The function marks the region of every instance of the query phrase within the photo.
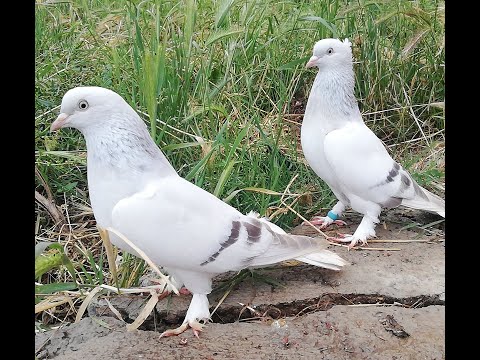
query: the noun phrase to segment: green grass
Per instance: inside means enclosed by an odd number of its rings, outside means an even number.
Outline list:
[[[78,132],[69,129],[50,135],[49,126],[56,116],[63,94],[74,86],[93,85],[111,88],[125,98],[149,124],[152,136],[181,175],[245,213],[253,209],[262,214],[275,214],[273,221],[288,230],[298,219],[280,201],[280,196],[265,191],[237,190],[248,188],[266,189],[282,193],[294,176],[299,175],[289,188],[292,193],[313,195],[301,197],[292,207],[307,218],[336,201],[330,191],[303,161],[299,143],[298,123],[316,72],[303,68],[315,42],[324,37],[347,37],[352,40],[356,62],[356,94],[367,123],[390,148],[392,155],[414,173],[424,186],[438,193],[443,181],[443,162],[444,111],[438,104],[444,102],[444,4],[436,1],[237,1],[138,1],[84,0],[68,2],[37,2],[35,34],[36,64],[35,128],[36,166],[70,223],[65,229],[84,242],[83,249],[65,233],[60,234],[48,214],[39,206],[37,212],[37,240],[61,241],[79,276],[77,282],[91,286],[103,281],[104,272],[97,270],[106,264],[90,213],[85,208],[88,204],[84,140]],[[60,267],[36,280],[42,284],[71,281],[68,271]],[[136,284],[139,275],[122,274],[125,286]],[[44,194],[45,190],[38,180],[38,191]],[[82,238],[85,231],[90,231],[89,236]]]

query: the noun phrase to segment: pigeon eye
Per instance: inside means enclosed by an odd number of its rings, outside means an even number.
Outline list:
[[[81,110],[86,110],[89,106],[88,102],[85,100],[81,100],[78,104],[78,108]]]
[[[333,48],[329,48],[327,51],[327,54],[331,55],[333,52]]]

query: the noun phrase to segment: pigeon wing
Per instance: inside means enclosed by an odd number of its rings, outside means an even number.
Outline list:
[[[363,122],[348,123],[341,128],[330,132],[325,138],[324,146],[326,159],[334,172],[342,190],[348,197],[357,196],[365,200],[372,201],[384,207],[395,207],[401,204],[403,199],[411,200],[419,197],[427,199],[426,190],[420,187],[402,167],[391,158],[381,141]]]
[[[156,263],[163,266],[202,272],[217,273],[251,267],[266,265],[308,254],[325,248],[327,244],[324,239],[284,234],[274,231],[268,224],[250,216],[243,215],[235,209],[209,193],[178,176],[170,176],[151,183],[143,190],[119,201],[112,211],[113,228],[120,232],[141,249]]]

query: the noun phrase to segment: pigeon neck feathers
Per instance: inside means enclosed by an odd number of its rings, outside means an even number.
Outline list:
[[[312,86],[305,113],[308,122],[308,113],[316,114],[316,118],[311,120],[316,122],[321,121],[328,125],[328,127],[337,128],[343,126],[345,123],[355,121],[362,121],[361,115],[358,106],[354,93],[354,87],[355,81],[352,63],[335,66],[325,69],[320,69]],[[321,115],[321,119],[317,118]]]
[[[167,159],[151,138],[144,123],[135,112],[132,114],[128,113],[114,114],[107,115],[101,126],[90,126],[82,131],[86,140],[89,165],[109,168],[113,171],[119,171],[123,177],[128,173],[127,170],[133,174],[145,172],[157,172],[161,175],[176,174],[176,172]]]

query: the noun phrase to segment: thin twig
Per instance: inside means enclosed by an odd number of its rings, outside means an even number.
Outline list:
[[[211,318],[218,308],[223,302],[227,296],[228,296],[232,289],[232,287],[230,287],[224,294],[222,297],[219,301],[217,305],[214,309],[210,315],[210,319]]]
[[[383,251],[399,251],[402,249],[398,248],[381,248],[363,247],[353,247],[353,249],[358,250],[366,250]]]
[[[120,313],[110,302],[107,298],[104,298],[105,302],[106,301],[109,308],[116,316],[117,318],[123,322],[125,322],[125,321],[122,317]]]
[[[164,287],[164,285],[152,285],[143,287],[135,288],[117,288],[109,285],[103,284],[99,286],[109,291],[113,292],[117,294],[129,294],[142,293],[149,292],[152,290],[159,291],[163,291]]]
[[[283,203],[284,198],[287,193],[288,192],[290,187],[299,175],[298,172],[290,181],[286,187],[281,197],[280,201]]]
[[[282,204],[285,206],[292,212],[302,219],[306,223],[314,229],[320,234],[328,240],[328,236],[322,231],[301,215],[290,206],[283,201],[282,200]]]
[[[154,119],[161,124],[166,126],[169,128],[185,135],[187,135],[195,139],[196,139],[197,136],[184,131],[174,127],[170,125],[165,122],[158,119]],[[147,113],[140,111],[137,110],[137,112],[149,118],[150,120],[150,116]]]
[[[420,123],[413,110],[410,99],[408,96],[408,95],[404,86],[402,86],[402,90],[404,94],[405,98],[408,103],[408,108],[418,127],[423,137],[427,144],[428,145],[430,145],[430,143],[427,138]],[[400,76],[399,77],[401,80]]]
[[[421,242],[426,242],[441,241],[438,239],[377,239],[371,239],[367,241],[370,243],[391,243],[389,242],[396,243],[402,243]]]
[[[402,144],[406,144],[416,142],[423,140],[425,139],[421,137],[420,138],[416,138],[408,140],[393,144],[389,145],[386,146],[389,148],[394,147]],[[443,129],[427,136],[425,137],[428,139],[432,138],[439,134],[444,132],[444,130]]]
[[[37,120],[45,115],[46,115],[60,108],[62,106],[60,105],[57,106],[41,114],[36,117],[35,116],[35,120]]]
[[[397,306],[404,307],[404,305],[400,303],[396,302],[390,304],[374,303],[376,304],[351,304],[346,306],[353,307],[371,307],[386,306],[384,307],[391,306]]]
[[[68,225],[69,231],[69,238],[67,242],[68,243],[71,237],[71,235],[73,231],[68,210],[66,195],[66,193],[63,194],[64,196],[65,211],[66,217],[66,224]]]
[[[42,175],[38,169],[36,165],[35,166],[35,173],[37,177],[42,184],[43,187],[47,194],[47,198],[52,202],[53,202],[53,196],[50,188],[47,184]]]
[[[423,104],[419,104],[398,107],[382,110],[371,112],[362,113],[363,116],[366,116],[379,114],[392,111],[398,110],[402,110],[410,108],[419,107],[427,107],[432,105],[434,103],[427,103]]]
[[[52,331],[50,336],[44,341],[40,347],[35,350],[35,355],[37,355],[40,351],[41,350],[42,350],[45,345],[50,342],[50,341],[56,333],[57,332]]]
[[[47,199],[37,191],[35,189],[35,198],[41,205],[45,207],[54,220],[56,225],[61,226],[65,223],[65,218],[59,207],[55,203],[51,190],[38,169],[35,164],[35,173],[37,177],[41,183],[44,189],[47,194]]]
[[[35,200],[44,207],[53,219],[54,220],[56,225],[62,225],[65,223],[65,219],[63,215],[59,211],[57,207],[53,202],[46,198],[42,195],[36,190],[35,191]]]

